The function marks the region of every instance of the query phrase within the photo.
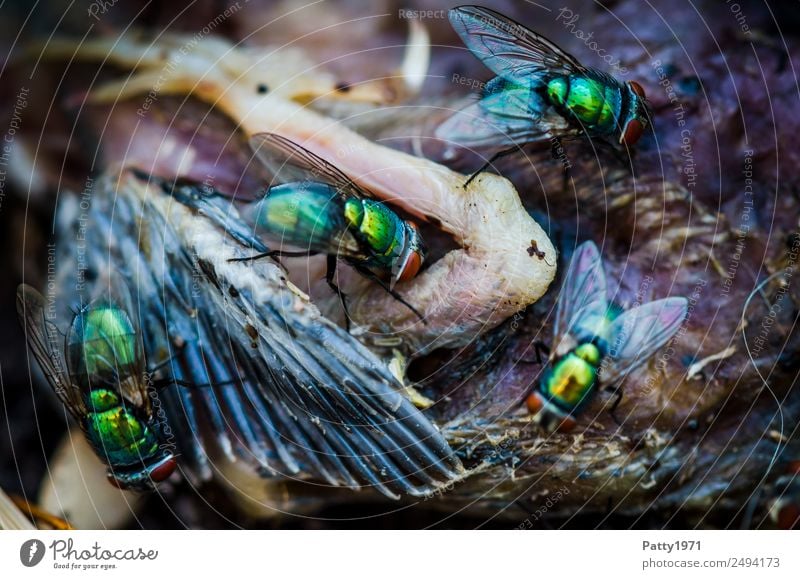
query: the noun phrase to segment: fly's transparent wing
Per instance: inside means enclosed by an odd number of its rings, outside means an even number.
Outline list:
[[[659,349],[666,344],[679,329],[686,317],[688,305],[686,298],[680,297],[672,297],[651,302],[627,311],[614,320],[609,329],[608,343],[611,350],[608,355],[609,363],[603,371],[602,380],[608,384],[620,380],[628,373],[645,362]]]
[[[586,71],[585,67],[574,58],[547,39],[535,33],[518,23],[490,9],[477,6],[463,6],[450,10],[449,17],[452,26],[472,53],[497,75],[510,80],[521,80],[527,82],[546,76],[563,76]]]
[[[582,244],[575,250],[566,273],[558,301],[553,345],[558,346],[565,334],[578,335],[588,332],[593,333],[600,322],[605,319],[608,307],[606,292],[606,281],[601,257],[597,247],[591,240]]]
[[[537,116],[531,112],[530,103],[542,100],[529,90],[522,88],[510,88],[493,93],[455,113],[440,125],[436,131],[437,138],[460,146],[477,148],[521,144],[540,139],[549,139],[549,125],[537,123]]]
[[[255,154],[273,175],[273,185],[294,182],[319,182],[326,183],[334,187],[337,192],[344,197],[354,197],[358,198],[373,197],[369,192],[357,185],[340,170],[333,165],[301,146],[286,138],[274,133],[259,133],[251,137],[250,144]]]
[[[48,320],[46,312],[47,306],[44,298],[39,292],[30,286],[23,284],[17,289],[17,310],[19,319],[26,336],[29,347],[40,366],[52,389],[67,409],[82,427],[87,411],[80,387],[69,378],[64,357],[64,337],[55,324]]]

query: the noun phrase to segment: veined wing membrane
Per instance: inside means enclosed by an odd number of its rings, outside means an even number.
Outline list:
[[[450,11],[449,16],[452,25],[467,47],[490,69],[497,75],[510,80],[524,80],[528,83],[533,78],[544,73],[565,76],[587,70],[574,57],[562,50],[552,42],[528,29],[520,24],[492,10],[477,6],[461,6]]]
[[[288,183],[297,181],[320,182],[326,183],[332,186],[344,197],[375,197],[357,185],[339,169],[332,164],[292,141],[277,134],[264,132],[256,134],[250,138],[250,144],[255,154],[259,159],[271,172],[277,183]]]
[[[645,362],[675,334],[686,317],[688,304],[684,297],[672,297],[648,303],[624,312],[611,325],[608,336],[609,345],[611,349],[609,356],[611,362],[604,372],[603,380],[609,383],[619,380],[626,374]]]
[[[488,95],[478,102],[471,104],[452,115],[437,128],[436,135],[439,139],[469,147],[506,146],[549,138],[549,127],[537,124],[527,108],[531,93],[528,89],[519,88],[501,91]]]
[[[554,345],[558,346],[562,338],[568,333],[577,334],[590,321],[596,323],[606,315],[608,305],[606,293],[606,281],[601,258],[597,247],[593,242],[589,241],[582,244],[575,250],[569,265],[558,300],[554,339]]]
[[[55,324],[46,319],[46,305],[43,296],[31,286],[21,284],[17,291],[17,310],[20,320],[24,320],[24,328],[29,346],[40,365],[54,392],[80,425],[83,419],[87,411],[80,388],[69,379],[64,360],[64,339]],[[55,343],[58,337],[61,343]]]

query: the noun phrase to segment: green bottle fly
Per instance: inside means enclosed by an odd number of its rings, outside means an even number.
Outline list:
[[[599,70],[587,67],[547,39],[491,9],[475,6],[461,6],[450,11],[449,16],[452,26],[472,53],[498,76],[487,83],[480,101],[453,115],[437,129],[437,136],[443,140],[469,147],[502,146],[519,146],[528,143],[583,135],[607,139],[629,148],[639,141],[650,122],[651,113],[643,87],[635,81],[623,82]]]
[[[387,205],[356,184],[331,164],[298,145],[276,134],[263,133],[254,136],[250,142],[258,156],[281,182],[268,188],[264,197],[243,207],[242,214],[265,237],[296,248],[301,251],[273,251],[262,256],[326,254],[329,258],[327,279],[332,288],[341,294],[333,282],[336,259],[342,259],[363,275],[377,282],[421,318],[420,314],[393,289],[396,283],[409,281],[417,275],[425,259],[425,247],[417,225],[403,218]]]
[[[593,242],[585,242],[576,249],[565,276],[558,304],[552,347],[547,369],[526,399],[527,409],[547,431],[568,432],[576,426],[575,416],[590,402],[601,388],[616,390],[616,386],[631,371],[643,364],[677,332],[686,317],[688,302],[684,297],[667,298],[647,303],[623,312],[608,302],[605,276],[599,251]]]
[[[77,421],[98,456],[108,465],[110,482],[121,488],[133,490],[151,490],[155,484],[165,480],[176,469],[176,458],[171,446],[164,441],[163,426],[153,413],[145,375],[145,363],[138,332],[126,311],[116,303],[105,300],[96,301],[83,308],[74,316],[66,341],[66,353],[60,347],[58,328],[46,318],[44,297],[32,288],[23,284],[18,290],[17,307],[30,347],[55,393]]]

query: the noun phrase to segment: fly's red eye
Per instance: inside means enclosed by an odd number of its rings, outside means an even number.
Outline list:
[[[406,221],[405,223],[408,228],[404,249],[405,258],[399,270],[399,273],[395,279],[399,282],[408,281],[414,278],[421,268],[424,257],[424,246],[421,239],[418,226],[413,221]]]
[[[638,82],[634,81],[629,81],[629,85],[632,91],[638,96],[644,99],[646,96],[645,92],[642,86]]]
[[[644,131],[644,125],[637,119],[632,119],[626,124],[623,132],[620,138],[620,144],[631,146],[638,142]]]
[[[534,392],[527,397],[526,402],[526,406],[530,414],[536,415],[543,407],[543,403],[541,398],[538,394]]]
[[[151,479],[155,482],[161,482],[165,480],[175,471],[177,464],[175,458],[170,458],[152,470],[149,474]]]
[[[398,278],[398,281],[407,281],[413,279],[419,271],[422,264],[422,260],[420,254],[414,250],[409,255]]]

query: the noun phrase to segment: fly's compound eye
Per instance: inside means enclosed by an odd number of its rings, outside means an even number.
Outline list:
[[[631,146],[640,140],[644,132],[644,125],[639,119],[632,119],[627,122],[620,138],[620,144]]]
[[[530,414],[534,415],[538,413],[543,407],[543,402],[540,396],[536,393],[532,393],[527,397],[526,402],[526,406]]]
[[[402,268],[398,277],[398,281],[402,282],[411,280],[417,275],[422,264],[422,259],[420,254],[416,251],[412,251],[408,256]]]
[[[171,457],[150,471],[149,475],[152,481],[158,483],[167,479],[175,471],[177,464],[175,458]]]
[[[643,99],[647,97],[644,89],[638,82],[634,81],[629,81],[629,85],[631,89],[635,94]]]
[[[422,241],[418,226],[413,222],[407,221],[408,232],[405,251],[405,256],[400,268],[397,277],[398,282],[408,281],[416,277],[422,265],[425,255],[424,245]]]

